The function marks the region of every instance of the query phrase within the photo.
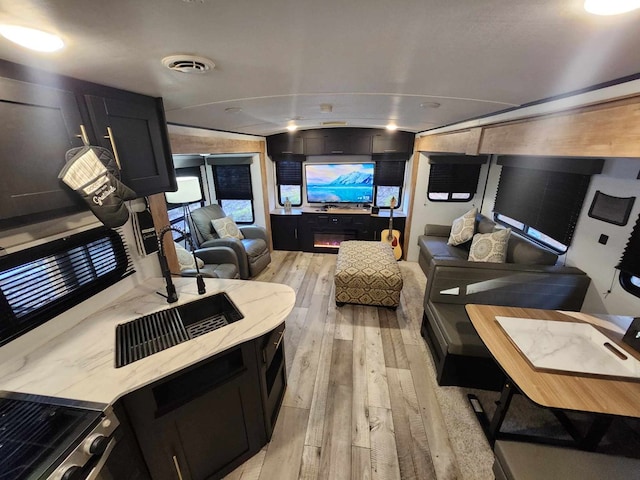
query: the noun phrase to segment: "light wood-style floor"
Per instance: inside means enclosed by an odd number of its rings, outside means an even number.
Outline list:
[[[275,251],[271,265],[255,280],[289,284],[297,293],[296,305],[286,322],[285,348],[288,373],[288,387],[271,442],[259,453],[226,477],[231,480],[358,479],[435,479],[492,478],[488,446],[482,446],[481,472],[470,477],[460,466],[454,446],[482,442],[478,427],[463,439],[450,440],[444,416],[439,401],[431,359],[419,332],[422,315],[422,300],[426,279],[416,262],[399,262],[404,282],[400,307],[395,311],[383,308],[348,305],[339,308],[335,306],[333,277],[336,255]]]

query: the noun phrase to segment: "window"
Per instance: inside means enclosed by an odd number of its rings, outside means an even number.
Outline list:
[[[185,205],[179,204],[175,204],[167,202],[167,212],[171,226],[178,228],[188,233],[189,231],[189,227],[188,222],[185,221]],[[191,166],[193,167],[176,168],[176,177],[197,177],[200,181],[200,191],[202,200],[188,204],[186,207],[189,211],[204,206],[204,199],[202,178],[201,174],[200,167],[196,166]],[[172,231],[172,236],[175,242],[179,242],[185,239],[179,232]]]
[[[626,246],[619,264],[616,268],[620,269],[619,281],[623,288],[628,292],[640,298],[640,216],[639,216],[628,242]]]
[[[110,286],[134,272],[123,241],[118,233],[103,227],[84,232],[0,258],[0,345],[29,331]]]
[[[488,159],[487,155],[476,156],[461,154],[446,154],[430,153],[429,158],[430,169],[427,196],[430,201],[453,202],[466,202],[471,200],[476,193],[481,167]]]
[[[380,160],[376,162],[374,176],[375,193],[374,198],[374,205],[384,208],[390,206],[391,199],[395,197],[396,201],[396,209],[400,206],[401,201],[402,187],[404,182],[405,168],[406,162],[403,160],[399,161],[391,160]]]
[[[574,231],[590,181],[589,175],[503,166],[496,196],[494,210],[495,219],[499,222],[510,226],[527,237],[560,253],[565,253],[570,244]]]
[[[293,206],[302,206],[302,164],[300,161],[286,160],[276,161],[276,182],[278,189],[278,203],[283,206],[287,197]]]
[[[217,201],[221,207],[228,216],[232,216],[235,222],[241,224],[249,224],[254,222],[253,198],[251,181],[250,164],[218,165],[214,163],[213,168]]]

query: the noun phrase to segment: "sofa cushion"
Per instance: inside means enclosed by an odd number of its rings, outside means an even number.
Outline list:
[[[459,217],[452,222],[451,230],[448,241],[448,245],[460,245],[472,239],[475,232],[476,218],[478,212],[476,207]]]
[[[428,302],[426,311],[428,319],[435,324],[443,336],[447,346],[447,352],[451,354],[481,357],[491,357],[490,353],[480,338],[467,315],[464,304],[453,304]]]
[[[469,261],[498,263],[504,263],[507,255],[507,247],[511,230],[509,229],[503,229],[492,233],[474,234],[468,257]]]
[[[174,245],[178,262],[181,270],[188,269],[195,269],[196,265],[193,254],[180,245],[175,242],[174,241]],[[204,261],[196,257],[198,268],[203,268],[205,264]]]
[[[494,471],[497,479],[516,480],[543,480],[552,479],[577,480],[626,479],[638,478],[637,474],[640,470],[640,460],[636,459],[546,445],[514,441],[498,440],[495,445],[495,458]]]
[[[515,235],[511,235],[508,244],[506,262],[511,263],[515,263],[527,265],[556,265],[558,257],[555,253]]]
[[[233,219],[229,217],[222,217],[224,218],[215,219],[211,220],[211,224],[220,238],[232,238],[243,239],[244,237],[242,233],[237,226]]]
[[[468,252],[458,246],[449,245],[443,237],[421,236],[419,239],[419,244],[421,247],[421,252],[426,254],[427,260],[431,260],[431,258],[442,259],[454,259],[467,260]]]

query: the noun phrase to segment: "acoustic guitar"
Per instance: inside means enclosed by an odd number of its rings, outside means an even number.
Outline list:
[[[396,201],[395,197],[392,197],[390,204],[390,213],[389,228],[382,231],[381,234],[381,242],[389,244],[392,246],[395,259],[398,260],[402,257],[402,251],[399,240],[400,238],[400,232],[393,229],[393,211],[395,207]]]

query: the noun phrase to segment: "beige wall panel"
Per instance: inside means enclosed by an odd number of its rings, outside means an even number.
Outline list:
[[[640,157],[640,96],[557,114],[534,118],[507,124],[484,127],[480,147],[480,154],[511,154],[569,156]]]
[[[173,154],[191,154],[214,153],[218,154],[231,153],[258,153],[264,151],[264,141],[230,139],[213,136],[209,137],[205,136],[187,135],[171,132],[170,131],[169,136],[171,148]]]
[[[428,135],[417,138],[416,149],[423,152],[440,152],[463,153],[467,151],[467,146],[473,130],[465,130],[457,132],[440,134],[436,135]]]

